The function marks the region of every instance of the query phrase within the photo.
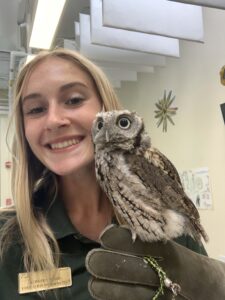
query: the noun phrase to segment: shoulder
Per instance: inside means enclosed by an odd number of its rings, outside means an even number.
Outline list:
[[[17,223],[16,212],[14,207],[9,207],[11,208],[0,208],[0,249],[1,247],[4,239],[10,240],[9,236],[13,236],[18,235],[18,231],[15,229],[18,228]]]
[[[208,256],[206,251],[203,245],[204,244],[200,244],[194,240],[191,236],[187,235],[183,235],[175,239],[174,240],[174,241],[183,246],[195,252],[203,255]]]
[[[16,218],[16,211],[14,206],[12,206],[8,208],[2,207],[4,208],[0,208],[0,228],[5,225],[8,221]]]
[[[9,207],[11,208],[0,208],[0,261],[1,263],[11,255],[15,255],[15,246],[21,244],[21,238],[20,231],[17,220],[15,208],[13,207]],[[12,253],[9,251],[13,251]],[[11,253],[10,255],[8,254]]]

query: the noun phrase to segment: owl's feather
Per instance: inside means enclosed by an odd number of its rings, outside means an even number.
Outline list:
[[[176,169],[166,156],[156,149],[151,146],[150,139],[144,129],[144,125],[142,120],[137,114],[126,111],[118,111],[106,112],[98,114],[93,126],[92,134],[95,147],[96,177],[112,204],[116,213],[131,230],[133,232],[133,236],[138,235],[143,241],[165,240],[174,238],[184,234],[191,234],[199,243],[201,236],[207,241],[208,237],[200,223],[200,219],[198,211],[192,202],[185,193],[181,183],[179,175]]]
[[[178,174],[177,170],[170,160],[156,148],[151,147],[147,149],[146,150],[144,154],[145,158],[148,160],[157,167],[158,167],[164,171],[167,174],[174,180],[178,182],[178,184],[182,185],[179,174]]]

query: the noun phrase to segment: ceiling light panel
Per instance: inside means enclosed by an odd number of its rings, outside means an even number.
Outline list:
[[[29,47],[33,48],[48,49],[51,47],[55,32],[61,16],[66,0],[38,0],[32,31],[30,40]]]

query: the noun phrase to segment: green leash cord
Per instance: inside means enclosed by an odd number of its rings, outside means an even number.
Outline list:
[[[156,300],[158,299],[160,295],[164,295],[164,289],[165,287],[169,288],[172,292],[173,293],[173,297],[172,300],[175,299],[175,298],[181,290],[181,288],[178,284],[174,283],[167,277],[166,273],[161,267],[158,263],[157,260],[150,256],[145,256],[144,259],[145,262],[152,267],[152,268],[157,274],[159,278],[160,284],[160,285],[156,293],[152,299],[152,300]]]

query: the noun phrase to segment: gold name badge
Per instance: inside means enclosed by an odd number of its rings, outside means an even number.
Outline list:
[[[64,268],[60,268],[49,271],[42,271],[26,273],[19,273],[18,276],[18,284],[19,294],[22,294],[47,290],[59,288],[68,287],[72,285],[71,270],[71,268],[67,267],[62,267]]]

